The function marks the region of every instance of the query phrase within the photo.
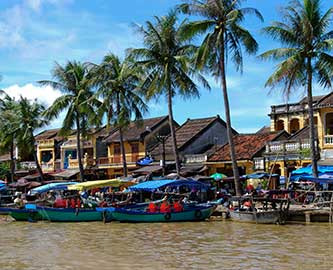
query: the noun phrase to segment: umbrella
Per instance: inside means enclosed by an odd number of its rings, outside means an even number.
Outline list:
[[[214,180],[219,180],[228,176],[225,175],[220,173],[215,173],[209,176],[212,178],[214,178]]]

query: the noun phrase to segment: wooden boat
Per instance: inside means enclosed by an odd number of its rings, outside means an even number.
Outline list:
[[[37,206],[37,209],[39,214],[43,219],[54,222],[81,222],[98,221],[102,221],[102,214],[94,209],[78,208],[57,208],[41,206]]]
[[[26,221],[35,222],[43,219],[41,215],[39,215],[38,211],[33,209],[17,208],[9,208],[9,215],[17,221]]]
[[[236,197],[230,201],[238,201],[238,207],[236,208],[229,209],[230,218],[235,221],[243,222],[247,222],[261,224],[284,224],[286,220],[287,214],[289,207],[289,200],[283,199],[275,199],[259,197]],[[247,206],[246,203],[250,203]]]
[[[161,213],[150,213],[140,209],[114,208],[111,214],[113,219],[122,222],[148,222],[146,223],[155,222],[174,222],[197,221],[202,221],[210,217],[215,207],[208,205],[203,205],[199,206],[188,208],[181,212]]]
[[[254,210],[251,211],[236,209],[234,210],[230,210],[230,218],[233,220],[243,222],[247,222],[261,224],[272,224],[281,223],[281,211],[279,210],[262,210],[258,211]]]

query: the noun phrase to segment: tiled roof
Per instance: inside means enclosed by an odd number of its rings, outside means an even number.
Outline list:
[[[319,107],[332,107],[333,105],[333,93],[331,93],[325,96],[321,96],[323,97],[319,100],[316,100],[319,102],[314,106]]]
[[[264,148],[266,143],[275,139],[283,133],[279,132],[273,132],[271,133],[247,134],[241,134],[233,136],[235,146],[236,156],[238,160],[249,160],[253,158],[257,152]],[[216,152],[211,155],[207,160],[211,162],[218,161],[231,161],[230,154],[230,147],[228,143],[218,148]]]
[[[299,130],[294,134],[291,136],[290,136],[288,140],[299,140],[310,139],[310,127],[308,126],[305,127]],[[315,136],[317,136],[317,128],[315,128]]]
[[[60,131],[60,129],[51,129],[49,130],[45,130],[37,135],[36,135],[35,139],[38,140],[44,140],[51,139],[57,137]]]
[[[256,134],[269,133],[271,128],[269,126],[265,126],[263,127],[256,132]]]
[[[149,133],[149,131],[147,131],[147,127],[151,130],[153,131],[159,124],[166,120],[168,120],[168,116],[164,116],[160,117],[152,118],[148,119],[144,119],[138,122],[131,122],[127,128],[123,130],[123,135],[124,141],[135,141],[143,139],[142,137],[147,133]],[[120,142],[119,131],[116,131],[105,139],[106,143],[116,142]]]
[[[176,134],[177,146],[180,151],[181,149],[187,145],[196,138],[208,128],[216,121],[220,121],[226,127],[226,123],[218,116],[214,116],[216,117],[203,118],[199,119],[189,119],[181,126],[176,130]],[[172,151],[173,147],[172,146],[172,140],[170,135],[166,140],[165,144],[165,148],[167,153]],[[234,133],[237,134],[236,130]],[[156,151],[159,149],[155,150]]]

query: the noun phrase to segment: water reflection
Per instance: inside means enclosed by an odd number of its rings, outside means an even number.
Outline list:
[[[333,226],[327,225],[284,225],[286,226],[243,224],[225,221],[219,222],[153,224],[87,223],[52,223],[42,222],[36,223],[4,222],[0,224],[0,269],[55,269],[148,269],[303,269],[333,269]]]

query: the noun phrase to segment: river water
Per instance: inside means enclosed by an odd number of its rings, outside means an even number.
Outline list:
[[[111,223],[105,225],[101,222],[87,223],[53,223],[43,222],[33,223],[0,221],[0,270],[8,270],[39,270],[48,269],[53,270],[76,269],[187,269],[245,269],[249,270],[266,269],[310,269],[333,269],[333,225],[325,224],[297,225],[261,225],[237,223],[229,221],[212,221],[193,223],[129,224]]]

